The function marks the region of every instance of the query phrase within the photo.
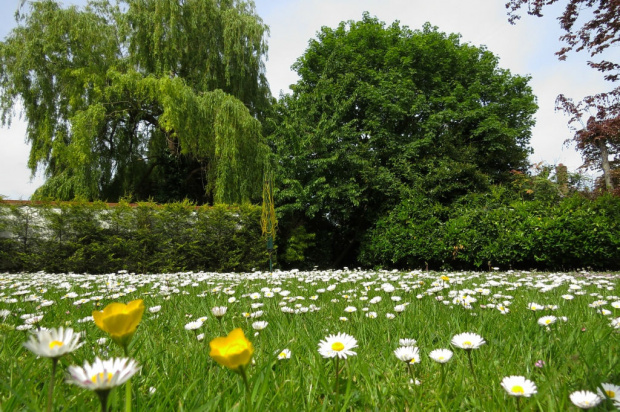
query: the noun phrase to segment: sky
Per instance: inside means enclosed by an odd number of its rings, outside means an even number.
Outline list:
[[[530,163],[565,164],[573,172],[582,164],[581,157],[572,145],[563,144],[573,136],[567,124],[568,117],[561,112],[555,111],[555,99],[561,93],[577,101],[585,96],[612,89],[600,74],[586,65],[589,56],[583,53],[571,53],[566,61],[559,61],[554,53],[564,45],[558,39],[563,34],[556,19],[563,9],[554,6],[547,9],[543,18],[525,15],[514,26],[508,23],[504,0],[255,0],[257,13],[270,28],[268,59],[266,63],[266,74],[273,96],[290,93],[289,85],[294,84],[299,77],[290,67],[305,51],[309,42],[323,26],[334,28],[342,21],[360,20],[365,10],[388,25],[395,21],[412,29],[420,29],[427,21],[444,33],[460,33],[462,42],[485,47],[499,57],[499,66],[513,74],[531,76],[530,85],[538,100],[539,109],[535,116],[537,124],[532,131],[531,146],[534,152],[530,157]],[[0,128],[0,194],[8,199],[28,199],[44,179],[40,172],[33,177],[26,165],[30,148],[25,142],[26,125],[17,113],[9,127]],[[0,0],[0,39],[4,39],[16,24],[13,15],[22,0]],[[87,0],[63,0],[62,5],[85,5]]]

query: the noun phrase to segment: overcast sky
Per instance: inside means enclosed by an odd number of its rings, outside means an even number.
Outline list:
[[[554,53],[563,46],[558,37],[562,34],[556,19],[562,8],[549,8],[543,19],[526,15],[515,25],[508,24],[504,0],[255,0],[258,14],[270,28],[268,61],[266,62],[267,76],[274,96],[289,92],[289,85],[296,83],[297,75],[290,68],[297,58],[303,54],[309,41],[322,26],[335,27],[343,20],[360,20],[364,10],[390,25],[395,20],[412,29],[419,29],[426,21],[447,33],[460,33],[462,42],[478,46],[483,45],[500,58],[500,66],[515,74],[532,76],[530,84],[538,100],[539,109],[536,115],[537,124],[532,132],[531,146],[535,150],[529,161],[553,164],[564,163],[573,171],[582,164],[581,158],[572,146],[566,147],[563,143],[573,135],[567,126],[567,116],[554,110],[555,97],[562,93],[577,100],[587,95],[609,90],[610,86],[599,73],[586,66],[587,56],[583,54],[571,54],[565,62],[558,61]],[[27,199],[42,182],[40,174],[32,180],[26,164],[30,147],[25,144],[25,124],[16,116],[10,128],[0,128],[0,194],[9,199]],[[21,0],[0,0],[0,39],[4,38],[15,25],[13,15]],[[64,0],[63,5],[83,5],[87,0]]]

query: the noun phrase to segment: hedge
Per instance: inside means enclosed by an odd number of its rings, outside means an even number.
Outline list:
[[[249,271],[267,266],[268,256],[260,225],[261,207],[253,205],[197,207],[188,202],[166,204],[140,203],[133,205],[123,202],[111,206],[102,202],[94,203],[80,202],[39,204],[26,206],[0,202],[0,271],[100,273],[110,273],[122,270],[141,273],[157,273],[187,271]]]
[[[383,218],[371,229],[362,246],[360,260],[363,264],[385,268],[423,268],[427,265],[435,269],[486,269],[491,266],[497,266],[503,269],[571,269],[592,268],[602,270],[620,270],[620,198],[609,195],[601,196],[593,200],[576,194],[554,202],[509,200],[491,195],[448,208],[421,198],[408,198]]]

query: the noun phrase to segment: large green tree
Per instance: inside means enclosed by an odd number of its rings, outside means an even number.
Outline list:
[[[265,40],[267,28],[256,14],[253,3],[239,0],[122,0],[113,5],[107,0],[93,0],[84,8],[64,8],[54,0],[30,2],[19,14],[18,25],[0,45],[0,103],[3,124],[9,123],[19,106],[27,123],[27,140],[31,145],[29,165],[32,171],[42,168],[47,179],[35,196],[69,199],[77,196],[88,199],[114,200],[127,195],[164,201],[186,198],[199,202],[238,202],[260,197],[263,170],[269,150],[262,136],[260,120],[269,106],[271,97],[264,74]]]
[[[489,185],[508,181],[511,170],[522,170],[527,166],[528,146],[534,113],[537,107],[526,77],[516,76],[498,66],[498,58],[484,48],[461,43],[458,34],[446,35],[428,24],[421,30],[414,31],[395,23],[388,26],[365,13],[361,21],[342,22],[336,29],[323,27],[294,66],[300,77],[291,94],[281,97],[272,124],[273,146],[279,161],[278,201],[281,215],[280,226],[283,231],[303,227],[316,234],[318,260],[335,264],[355,263],[356,249],[367,230],[382,216],[414,192],[447,205],[466,193],[487,190]]]

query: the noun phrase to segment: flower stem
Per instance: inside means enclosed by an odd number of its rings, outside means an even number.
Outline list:
[[[477,377],[474,370],[472,361],[471,356],[471,350],[466,350],[467,356],[468,354],[468,359],[471,372],[474,378],[474,380],[476,384],[476,386],[478,386]]]
[[[443,364],[440,364],[441,368],[441,386],[443,389],[445,378],[445,364],[441,363]]]
[[[132,408],[132,390],[131,377],[130,379],[126,381],[125,388],[125,411],[127,412],[131,412]],[[128,344],[124,345],[123,346],[124,353],[126,358],[129,358],[129,355]],[[107,398],[107,393],[106,395],[106,400]]]
[[[335,360],[335,369],[336,374],[335,389],[335,410],[338,410],[339,400],[339,359],[336,355]]]
[[[101,407],[101,412],[107,412],[107,401],[110,390],[103,390],[101,391],[96,391],[96,393],[100,401]]]
[[[47,412],[51,412],[53,408],[53,393],[55,380],[55,376],[58,360],[58,358],[52,358],[52,372],[50,381],[48,389],[47,410]]]
[[[239,367],[239,372],[243,380],[245,387],[246,396],[247,410],[251,412],[253,410],[252,406],[251,395],[251,390],[247,377],[247,376],[244,365]]]
[[[416,383],[416,378],[415,373],[412,367],[410,362],[407,362],[407,367],[412,379],[414,387],[415,387]]]

